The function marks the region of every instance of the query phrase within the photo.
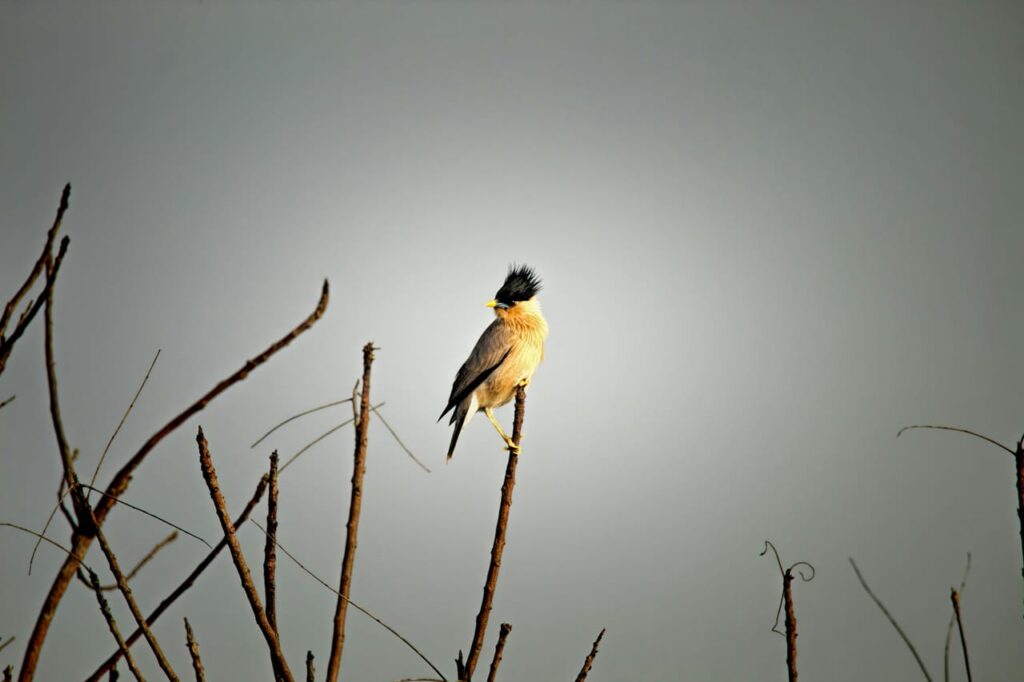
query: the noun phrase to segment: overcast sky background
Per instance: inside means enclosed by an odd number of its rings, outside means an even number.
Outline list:
[[[473,420],[451,464],[442,463],[450,431],[436,422],[458,367],[492,316],[485,307],[513,260],[537,267],[552,336],[529,394],[523,452],[485,662],[501,622],[513,623],[500,678],[520,682],[572,680],[599,629],[608,628],[591,680],[784,680],[784,640],[770,631],[782,585],[774,560],[757,556],[769,537],[787,561],[810,560],[818,578],[796,586],[800,672],[810,680],[919,680],[912,656],[855,580],[846,558],[853,555],[939,679],[950,592],[974,552],[963,608],[976,679],[1019,680],[1024,669],[1021,566],[1011,457],[956,433],[916,432],[895,439],[899,426],[922,422],[967,425],[1011,445],[1021,432],[1024,150],[1024,13],[1018,3],[728,3],[428,2],[341,4],[107,3],[0,3],[0,298],[14,293],[43,244],[64,181],[74,185],[64,231],[72,240],[55,296],[58,369],[65,424],[82,470],[90,472],[158,347],[163,354],[100,476],[104,483],[152,431],[312,311],[324,276],[333,286],[329,313],[313,330],[166,440],[140,468],[125,498],[215,541],[220,531],[196,462],[195,427],[204,426],[232,510],[247,501],[274,447],[285,457],[350,413],[345,407],[292,424],[254,451],[249,443],[284,416],[350,394],[366,340],[380,345],[371,393],[391,423],[434,473],[421,472],[374,421],[352,597],[411,639],[454,680],[453,656],[468,647],[487,563],[505,458],[486,419]],[[19,342],[0,384],[0,398],[18,397],[0,412],[0,519],[40,529],[53,503],[60,469],[47,414],[41,324]],[[264,645],[226,553],[155,627],[179,674],[189,675],[181,617],[192,621],[211,680],[272,679]],[[280,542],[330,583],[337,581],[349,495],[352,437],[347,429],[303,456],[281,479]],[[26,576],[33,539],[5,528],[0,535],[0,636],[17,636],[0,661],[18,665],[34,619],[62,556],[46,546]],[[37,679],[78,679],[115,649],[90,593],[73,583],[50,630]],[[335,597],[281,557],[278,594],[284,648],[294,671],[311,648],[325,670]],[[342,676],[382,682],[431,672],[394,637],[351,610]],[[200,543],[182,537],[136,578],[134,590],[147,611],[206,554]],[[107,531],[124,564],[131,564],[168,530],[147,517],[119,508]],[[250,526],[240,533],[252,565],[258,565],[264,538]],[[134,648],[145,672],[159,678],[154,659],[141,643]],[[116,595],[111,600],[124,630],[132,620]]]

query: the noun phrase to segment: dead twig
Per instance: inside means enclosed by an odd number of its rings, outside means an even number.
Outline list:
[[[180,532],[199,541],[211,550],[213,546],[203,538],[164,518],[145,509],[127,502],[120,498],[115,498],[102,490],[83,484],[78,485],[89,490],[94,491],[105,497],[112,498],[115,502],[133,510],[137,511],[163,523]]]
[[[947,628],[944,649],[944,678],[945,682],[949,682],[949,652],[953,626],[955,622],[955,613],[951,613]],[[971,565],[971,553],[968,551],[965,568],[958,590],[961,595],[965,588],[967,579]]]
[[[971,430],[965,428],[940,425],[912,425],[903,427],[897,432],[897,438],[907,430],[922,429],[943,430],[961,433],[973,436],[996,446],[1004,450],[1013,455],[1014,451],[1008,447],[989,437]]]
[[[293,679],[284,656],[276,633],[268,620],[253,582],[251,573],[246,562],[226,508],[226,502],[221,492],[207,442],[201,427],[199,427],[197,437],[200,455],[200,462],[204,479],[207,485],[241,583],[250,605],[257,623],[265,638],[276,678],[290,681]]]
[[[606,630],[603,628],[592,645],[592,649],[586,658],[582,667],[576,679],[576,682],[584,682],[592,666],[598,652],[598,646]]]
[[[2,401],[0,401],[0,409],[1,409],[15,400],[16,396],[17,395],[11,395],[10,397]]]
[[[772,631],[784,636],[787,642],[787,664],[788,678],[790,682],[796,682],[798,675],[796,664],[797,652],[796,642],[797,636],[797,624],[792,593],[792,585],[794,578],[792,570],[802,566],[809,568],[811,572],[809,576],[798,569],[798,573],[805,582],[813,580],[815,573],[814,567],[806,561],[799,561],[784,569],[778,552],[772,541],[766,540],[764,549],[759,556],[764,556],[770,547],[775,557],[783,582],[783,589]],[[778,623],[783,607],[785,608],[785,633],[778,630]]]
[[[7,640],[0,642],[0,651],[1,651],[13,642],[16,638],[15,636],[10,636]]]
[[[431,470],[416,457],[400,438],[396,432],[378,411],[376,407],[371,406],[371,410],[379,419],[398,444],[409,457],[427,473],[431,473]]]
[[[959,599],[959,594],[955,588],[951,588],[951,594],[950,596],[956,619],[963,651],[964,663],[968,682],[972,682],[972,674],[966,641],[962,623]]]
[[[371,612],[351,599],[347,599],[349,605],[373,620],[401,641],[415,653],[440,676],[444,678],[443,673],[414,645],[405,637]],[[317,575],[301,562],[282,545],[276,541],[276,546],[297,566],[334,595],[340,597],[340,592]],[[254,520],[253,525],[266,535],[267,531]],[[448,682],[445,677],[444,682]]]
[[[306,678],[307,682],[315,682],[315,676],[314,657],[312,651],[307,651],[306,664]]]
[[[501,496],[490,562],[483,590],[481,606],[476,618],[474,633],[467,660],[464,665],[457,661],[458,679],[467,682],[472,678],[482,647],[496,587],[504,548],[513,490],[515,485],[515,475],[519,457],[519,447],[521,440],[526,396],[525,387],[518,386],[516,393],[512,440],[516,447],[509,449],[506,471],[501,490]]]
[[[119,648],[126,660],[128,667],[138,682],[144,682],[144,678],[137,666],[120,632],[120,630],[110,610],[109,605],[103,596],[96,573],[90,570],[88,573],[91,587],[95,595],[102,614]]]
[[[507,623],[502,623],[499,630],[499,634],[489,671],[487,682],[495,682],[497,671],[502,659],[503,651],[507,637],[513,627]]]
[[[172,533],[160,541],[144,556],[135,565],[125,576],[127,581],[131,582],[141,569],[159,553],[159,551],[172,542],[178,537],[177,531],[173,531]],[[101,591],[113,591],[119,589],[116,584],[100,585]],[[88,586],[88,580],[80,569],[78,575],[79,579]]]
[[[197,566],[153,611],[146,619],[147,625],[152,626],[161,615],[183,594],[192,586],[197,579],[227,545],[227,540],[225,536]],[[268,476],[264,475],[260,480],[252,497],[232,525],[237,531],[247,520],[252,511],[262,498],[268,484]],[[87,682],[97,682],[107,672],[112,670],[121,656],[121,651],[115,651],[87,680]],[[137,628],[126,640],[129,647],[142,636],[142,630]]]
[[[161,350],[158,349],[141,383],[124,413],[120,421],[112,434],[105,447],[90,479],[89,486],[90,493],[105,459],[116,437],[128,418],[137,400],[141,394],[160,355]]]
[[[309,409],[287,418],[270,429],[254,442],[250,447],[251,449],[256,447],[277,430],[287,424],[300,418],[331,407],[351,402],[353,398],[347,398],[342,400],[332,402]]]
[[[236,372],[219,383],[175,417],[146,441],[140,448],[114,476],[107,488],[108,495],[119,497],[128,486],[135,471],[148,455],[160,442],[222,393],[247,377],[253,371],[311,327],[323,316],[329,302],[329,287],[325,279],[319,301],[314,311],[298,325],[260,354],[249,360]],[[26,647],[18,682],[29,682],[33,678],[44,643],[57,608],[74,575],[77,564],[86,555],[93,538],[87,533],[75,533],[70,557],[66,560],[57,574],[45,598]],[[98,502],[94,512],[95,522],[102,524],[114,505],[112,497],[105,497]]]
[[[138,626],[142,631],[161,669],[169,680],[177,682],[178,678],[149,627],[146,624],[145,618],[133,596],[132,591],[119,565],[118,561],[101,528],[97,525],[95,529],[97,539],[120,591],[126,602]]]
[[[352,418],[342,422],[321,435],[303,447],[288,459],[279,469],[282,474],[298,457],[329,436],[346,426],[355,422],[357,418]],[[380,402],[374,407],[378,408],[386,404],[385,402]]]
[[[200,657],[198,644],[193,631],[187,618],[184,618],[184,625],[186,632],[186,640],[196,678],[196,682],[205,682],[205,671]]]
[[[365,474],[370,410],[371,368],[374,357],[374,348],[371,341],[363,346],[363,373],[357,425],[355,433],[354,459],[348,520],[346,527],[346,541],[343,555],[339,588],[339,595],[334,616],[331,646],[326,675],[327,682],[336,682],[339,675],[345,636],[345,624],[357,544],[358,529],[361,509],[363,479]],[[353,398],[353,410],[356,403]]]
[[[270,456],[268,507],[267,514],[267,531],[264,558],[264,585],[266,604],[266,615],[271,626],[277,633],[276,612],[276,589],[275,580],[276,558],[276,541],[278,498],[278,454],[276,450]]]
[[[872,591],[866,582],[852,557],[849,560],[852,567],[863,588],[879,608],[896,630],[912,654],[919,666],[925,678],[928,682],[932,682],[932,678],[929,672],[909,638],[904,631],[882,602]]]

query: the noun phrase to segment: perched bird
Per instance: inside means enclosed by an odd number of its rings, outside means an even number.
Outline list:
[[[477,411],[482,409],[510,450],[517,447],[503,430],[491,410],[512,401],[518,386],[529,384],[535,371],[543,358],[543,345],[548,333],[548,325],[543,316],[536,296],[542,285],[532,267],[512,265],[509,269],[505,281],[487,306],[493,308],[496,318],[482,334],[469,356],[456,375],[448,402],[438,421],[454,408],[450,422],[454,428],[447,456],[449,460],[453,455],[461,430]]]

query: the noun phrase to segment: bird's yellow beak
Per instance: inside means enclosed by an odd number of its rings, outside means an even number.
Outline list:
[[[494,308],[498,306],[498,302],[497,301],[492,299],[486,303],[486,307]]]

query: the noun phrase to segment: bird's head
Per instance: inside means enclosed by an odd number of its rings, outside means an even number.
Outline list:
[[[525,265],[511,265],[504,282],[495,295],[494,299],[485,304],[494,309],[496,316],[503,318],[518,311],[520,304],[532,301],[541,288],[541,281],[533,269]]]

